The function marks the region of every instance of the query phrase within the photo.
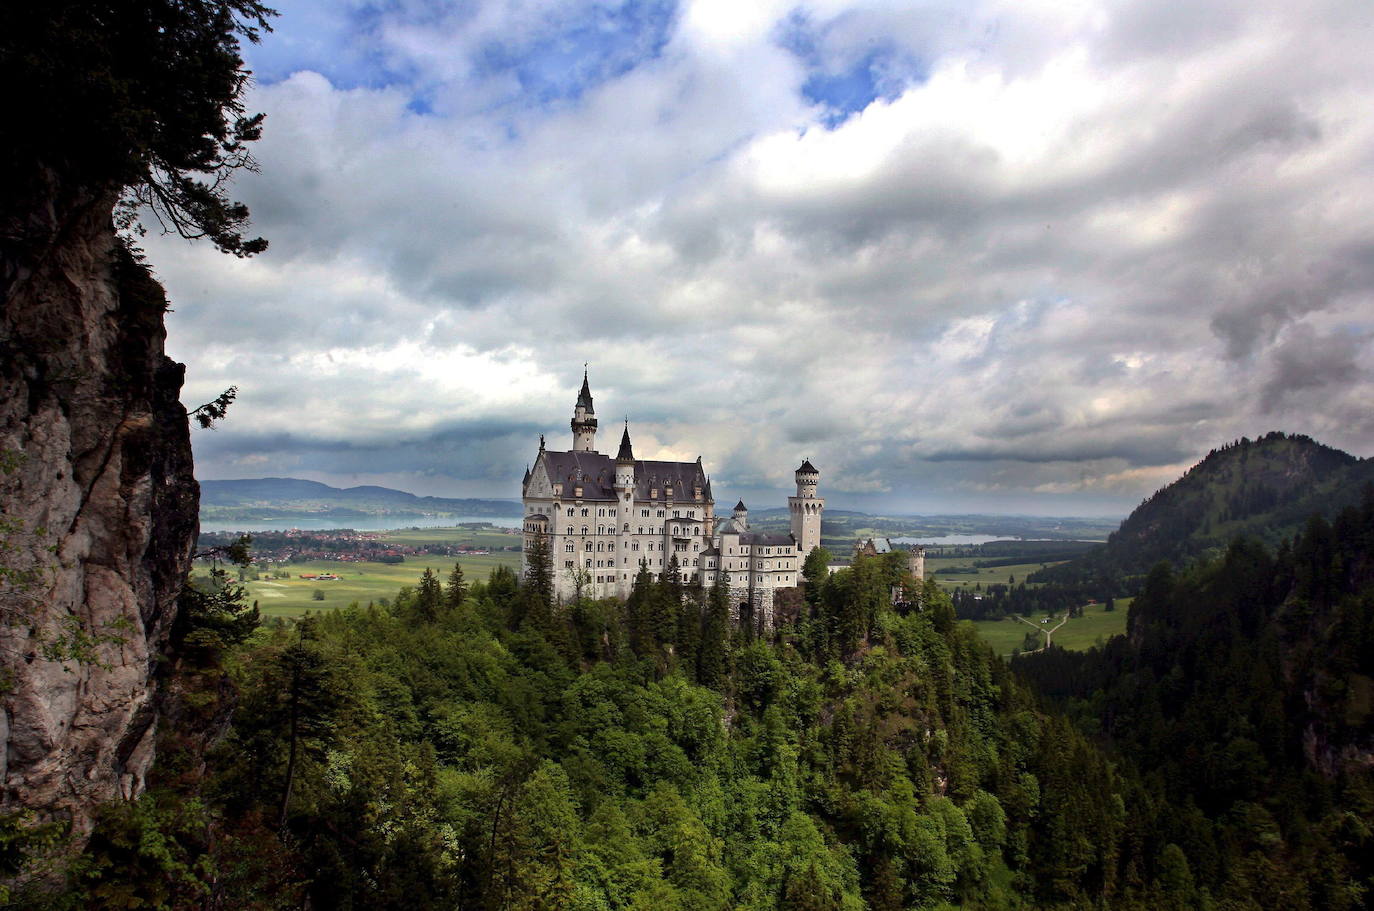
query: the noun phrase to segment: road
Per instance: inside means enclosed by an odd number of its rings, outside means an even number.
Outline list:
[[[1045,634],[1045,643],[1043,648],[1022,654],[1033,654],[1046,649],[1050,647],[1053,633],[1067,623],[1069,618],[1067,613],[1056,626],[1046,629],[1045,626],[1026,619],[1018,615],[1013,615],[1014,619],[1018,620]]]

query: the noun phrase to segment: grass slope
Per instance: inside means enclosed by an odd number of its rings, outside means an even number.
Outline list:
[[[1125,633],[1127,612],[1131,598],[1116,600],[1116,609],[1111,612],[1104,611],[1104,604],[1086,605],[1083,617],[1072,619],[1052,635],[1054,644],[1072,651],[1082,651],[1105,642],[1109,637]],[[1008,657],[1016,650],[1022,648],[1025,634],[1033,630],[1025,624],[1010,617],[1001,620],[981,621],[966,621],[975,627],[980,637],[1002,656]],[[1059,618],[1051,619],[1050,623],[1041,625],[1042,616],[1030,618],[1038,628],[1052,628],[1058,624]]]

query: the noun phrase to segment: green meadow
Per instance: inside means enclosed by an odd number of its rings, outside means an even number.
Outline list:
[[[404,563],[348,562],[322,560],[294,563],[276,568],[290,573],[290,579],[268,579],[265,572],[259,581],[244,583],[250,598],[257,602],[264,617],[299,616],[307,612],[340,608],[355,602],[363,604],[394,598],[400,586],[415,586],[424,570],[428,568],[445,581],[455,562],[461,563],[467,582],[486,581],[495,567],[505,565],[518,573],[521,558],[517,551],[494,551],[489,554],[471,554],[456,556],[429,555],[408,555]],[[518,535],[502,533],[489,527],[464,526],[453,528],[409,528],[383,532],[384,539],[399,546],[420,546],[436,544],[465,545],[481,548],[501,548],[520,543]],[[340,576],[338,580],[301,579],[301,574],[331,573]],[[316,591],[324,595],[320,601],[315,598]]]
[[[467,582],[485,581],[496,566],[505,565],[518,572],[520,557],[516,552],[455,557],[433,556],[408,557],[406,563],[392,564],[365,562],[314,561],[291,564],[288,568],[292,578],[244,583],[250,598],[257,602],[263,616],[299,616],[310,610],[327,610],[346,606],[355,601],[363,604],[394,598],[400,586],[415,586],[424,570],[428,568],[445,581],[455,561],[461,563]],[[299,578],[302,574],[332,573],[341,577],[336,581],[324,581]],[[316,590],[324,594],[323,600],[315,600]]]
[[[961,588],[973,588],[976,584],[985,588],[991,584],[1006,584],[1011,577],[1019,584],[1030,574],[1050,564],[1035,562],[992,567],[978,567],[976,573],[951,573],[946,571],[955,568],[973,568],[975,557],[928,557],[925,563],[927,576],[932,577],[946,590],[951,591]]]
[[[1085,606],[1083,617],[1071,619],[1053,634],[1053,643],[1070,650],[1081,651],[1103,643],[1112,636],[1125,633],[1127,613],[1131,598],[1116,599],[1114,612],[1106,612],[1102,603]],[[1025,634],[1033,630],[1024,623],[1009,617],[1001,620],[971,621],[981,637],[1000,655],[1008,658],[1013,651],[1022,648]],[[1038,629],[1052,628],[1058,624],[1062,615],[1051,618],[1049,624],[1041,624],[1042,615],[1030,618]],[[1039,637],[1043,644],[1043,634]]]

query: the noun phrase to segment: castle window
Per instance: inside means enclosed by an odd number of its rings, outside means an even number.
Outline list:
[[[572,568],[574,565],[574,561],[570,560],[566,560],[564,564],[566,568]]]
[[[586,541],[584,549],[589,552],[591,551],[593,546],[591,541]]]
[[[628,533],[630,531],[630,527],[628,523],[625,523],[623,527],[624,528],[624,532]]]
[[[681,518],[681,511],[679,510],[674,510],[673,513],[673,517],[676,518]]]
[[[574,552],[575,546],[573,542],[569,542],[565,544],[565,552]]]
[[[589,534],[589,526],[582,526],[581,531],[581,535],[585,535]]]
[[[581,510],[581,516],[585,517],[589,516],[589,508],[583,507]]]
[[[596,548],[598,552],[604,552],[604,542],[598,542]]]
[[[567,510],[566,514],[569,518],[574,516],[574,508],[570,507]]]
[[[585,568],[589,569],[592,568],[592,560],[589,558],[585,560]]]
[[[657,511],[656,517],[660,517],[661,518],[665,516],[665,512],[662,508]]]

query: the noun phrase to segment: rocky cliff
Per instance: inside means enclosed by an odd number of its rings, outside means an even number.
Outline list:
[[[91,810],[102,800],[138,793],[152,758],[155,721],[155,666],[172,624],[197,528],[198,487],[194,479],[186,411],[178,400],[184,368],[164,355],[164,291],[119,243],[110,222],[112,195],[63,194],[54,186],[42,205],[6,213],[0,225],[0,493],[0,682],[4,711],[0,721],[0,804],[71,819],[78,834],[89,829]]]

